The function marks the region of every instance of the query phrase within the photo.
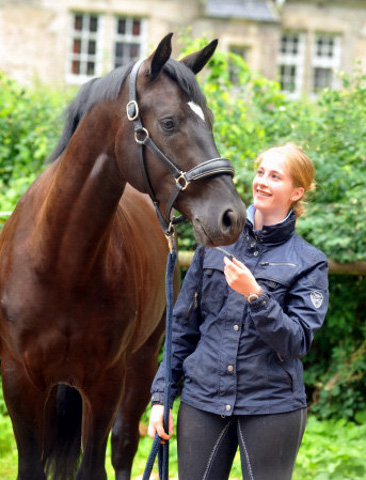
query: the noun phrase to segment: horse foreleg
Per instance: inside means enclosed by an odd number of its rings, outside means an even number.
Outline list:
[[[76,480],[107,480],[107,476],[105,468],[105,460],[106,448],[108,437],[121,397],[121,393],[123,385],[123,366],[104,373],[101,379],[90,388],[81,392],[83,403],[82,439],[83,451],[82,460],[76,476]]]
[[[6,404],[11,418],[18,451],[18,475],[17,480],[47,480],[43,468],[42,459],[44,424],[44,410],[47,398],[47,393],[37,390],[29,380],[21,365],[9,360],[4,355],[1,363],[3,391]]]
[[[145,410],[150,398],[150,387],[157,369],[157,359],[162,339],[164,327],[164,320],[162,320],[154,333],[138,352],[129,357],[127,367],[125,389],[113,428],[112,433],[112,464],[115,470],[116,476],[116,480],[129,480],[131,476],[132,463],[138,447],[139,437],[139,424],[141,416]]]

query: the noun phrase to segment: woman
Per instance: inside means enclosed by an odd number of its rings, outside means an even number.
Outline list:
[[[250,480],[290,480],[304,431],[306,419],[306,403],[301,358],[309,351],[314,335],[324,321],[328,303],[328,267],[325,255],[295,234],[295,221],[304,212],[304,195],[314,188],[314,171],[312,163],[302,150],[291,142],[283,146],[269,149],[258,157],[256,175],[253,182],[253,203],[248,210],[248,219],[242,234],[237,243],[226,248],[232,257],[224,255],[220,249],[198,247],[174,309],[172,402],[178,391],[178,382],[184,377],[177,427],[179,480],[223,480],[228,478],[237,447],[240,451],[243,478]],[[152,409],[148,433],[153,437],[157,431],[162,440],[170,438],[174,428],[171,416],[169,434],[164,431],[162,424],[163,410],[164,368],[161,364],[152,386]]]

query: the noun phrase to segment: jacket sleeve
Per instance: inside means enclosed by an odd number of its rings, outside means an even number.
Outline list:
[[[173,310],[172,343],[172,364],[171,407],[178,392],[178,385],[183,375],[182,365],[184,361],[195,349],[200,337],[201,313],[199,303],[200,305],[202,270],[204,247],[199,246],[196,251],[193,259],[184,279],[182,287]],[[163,404],[164,400],[165,370],[165,358],[163,358],[151,387],[152,398],[151,398],[152,404]]]
[[[306,355],[310,349],[315,333],[323,323],[327,312],[329,296],[328,287],[328,263],[324,254],[319,251],[316,261],[301,274],[290,287],[286,295],[285,307],[283,309],[269,292],[265,292],[255,301],[249,304],[252,319],[261,338],[280,355],[286,358],[296,358]]]

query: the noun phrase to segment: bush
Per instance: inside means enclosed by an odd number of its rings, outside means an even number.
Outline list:
[[[14,176],[33,174],[43,168],[45,160],[55,145],[61,132],[61,127],[59,119],[61,113],[72,92],[56,90],[40,85],[30,89],[24,88],[0,72],[0,176],[5,184]]]
[[[244,201],[250,203],[254,161],[260,151],[291,140],[301,145],[314,162],[318,187],[309,204],[307,214],[298,221],[297,230],[305,239],[325,252],[328,257],[337,262],[357,262],[366,260],[366,198],[364,194],[366,187],[366,77],[362,72],[356,70],[352,76],[342,75],[343,89],[339,91],[324,90],[314,102],[304,98],[291,102],[279,92],[278,85],[265,79],[249,70],[245,62],[237,56],[216,53],[209,65],[208,73],[203,72],[201,81],[215,118],[214,131],[221,155],[226,156],[233,161],[236,171],[235,183]],[[366,408],[366,392],[362,380],[366,375],[365,346],[365,315],[366,281],[364,277],[343,277],[330,275],[330,307],[325,324],[316,335],[312,351],[305,359],[305,379],[309,400],[317,416],[354,419],[358,411]],[[195,244],[189,226],[178,227],[180,248],[194,248]],[[236,75],[240,80],[240,88],[232,84],[227,73],[230,61],[235,64]]]
[[[251,202],[251,184],[254,174],[253,165],[259,151],[290,140],[300,144],[314,161],[318,188],[309,205],[308,214],[299,220],[297,230],[307,240],[325,252],[328,257],[337,262],[357,262],[366,260],[366,198],[364,194],[366,186],[366,111],[364,107],[366,96],[366,76],[357,70],[352,76],[342,75],[343,87],[341,91],[323,91],[316,100],[302,99],[290,101],[280,92],[279,85],[251,71],[243,60],[235,55],[216,52],[208,67],[198,77],[215,117],[214,134],[221,155],[231,159],[236,170],[235,185],[246,204]],[[357,411],[366,407],[366,393],[360,379],[366,372],[363,356],[365,349],[365,278],[331,276],[330,309],[324,326],[316,336],[312,351],[305,361],[307,390],[316,414],[326,418],[343,416],[354,420]],[[73,93],[55,92],[44,88],[26,89],[0,75],[0,203],[2,211],[13,209],[19,197],[44,167],[44,160],[48,157],[60,134],[59,115]],[[180,248],[190,250],[195,248],[191,225],[184,223],[178,227],[178,243]],[[183,38],[183,55],[206,44],[206,40],[194,41],[185,34]],[[239,84],[232,84],[228,68],[234,68]]]

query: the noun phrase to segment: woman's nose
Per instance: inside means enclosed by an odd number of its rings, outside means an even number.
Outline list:
[[[268,177],[266,175],[262,175],[261,177],[257,179],[258,184],[260,185],[264,185],[264,186],[268,185]]]

